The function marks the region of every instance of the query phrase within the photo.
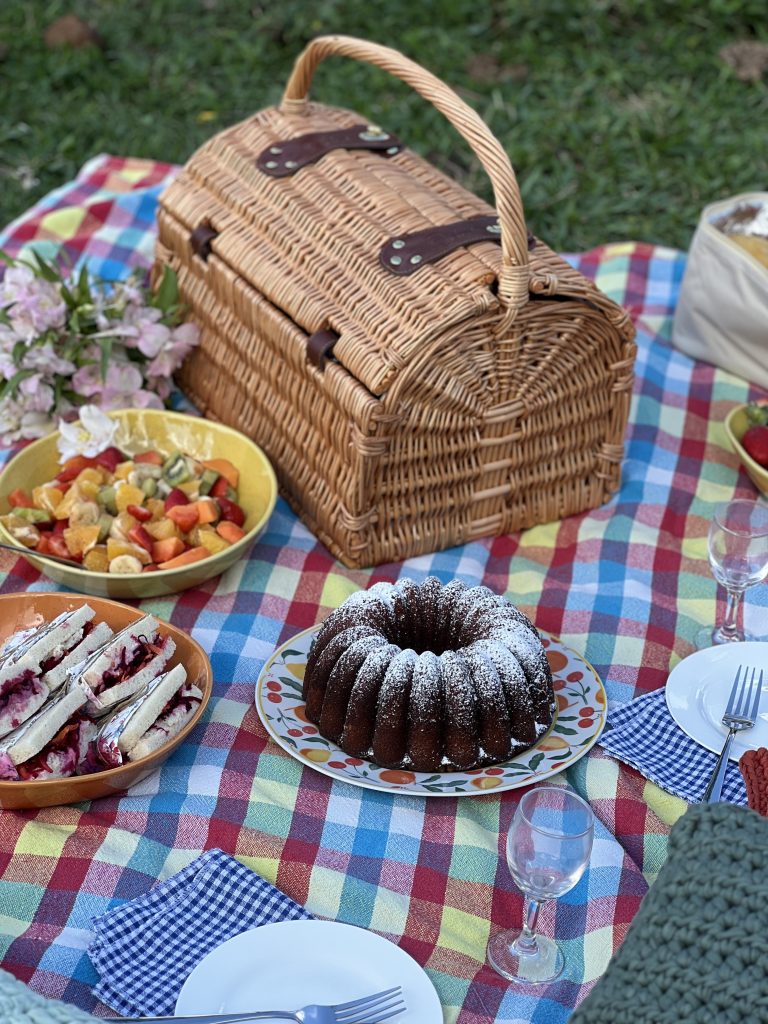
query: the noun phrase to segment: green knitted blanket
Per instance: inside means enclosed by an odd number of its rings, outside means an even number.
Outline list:
[[[4,1024],[97,1024],[97,1018],[74,1007],[57,1000],[48,999],[34,992],[7,972],[0,970],[0,1021]]]
[[[633,920],[624,941],[608,965],[607,971],[570,1019],[570,1024],[752,1024],[768,1021],[768,820],[747,808],[724,804],[692,806],[671,830],[668,859]]]

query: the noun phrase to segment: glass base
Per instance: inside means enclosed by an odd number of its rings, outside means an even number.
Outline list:
[[[487,946],[487,959],[491,967],[499,974],[508,980],[528,984],[541,984],[550,982],[558,978],[563,971],[565,962],[563,955],[556,943],[550,939],[540,935],[536,935],[536,951],[530,953],[517,950],[514,945],[521,933],[515,930],[508,930],[499,933],[492,937]]]
[[[754,641],[762,638],[756,636],[749,632],[740,630],[737,635],[723,634],[720,627],[705,627],[697,632],[694,638],[694,645],[699,650],[716,646],[735,642]]]

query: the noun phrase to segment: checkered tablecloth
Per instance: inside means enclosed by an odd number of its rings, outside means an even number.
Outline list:
[[[606,506],[584,515],[363,572],[341,567],[280,500],[266,533],[245,561],[199,589],[144,602],[144,607],[192,634],[210,653],[215,675],[214,697],[201,726],[158,772],[124,796],[68,807],[0,814],[0,964],[36,990],[91,1010],[96,974],[86,954],[92,918],[143,892],[216,846],[252,867],[316,916],[368,927],[398,943],[425,968],[440,994],[447,1022],[563,1022],[589,989],[618,944],[664,857],[670,820],[683,809],[634,771],[605,756],[598,747],[568,771],[568,781],[589,799],[600,821],[591,869],[574,891],[544,909],[540,925],[562,943],[568,964],[566,978],[532,995],[508,986],[483,964],[489,933],[520,921],[523,906],[503,860],[503,842],[518,798],[515,791],[467,798],[429,799],[358,789],[305,768],[267,740],[253,704],[254,681],[275,646],[319,620],[355,589],[403,575],[473,580],[510,595],[544,630],[557,634],[598,668],[614,704],[661,687],[675,662],[690,652],[695,631],[716,614],[716,588],[707,566],[705,534],[714,502],[755,492],[728,448],[722,423],[727,410],[750,393],[744,381],[687,358],[670,347],[671,318],[684,265],[683,253],[640,243],[611,244],[571,259],[609,295],[630,308],[638,328],[637,374],[621,489]],[[154,202],[174,168],[146,161],[99,157],[88,163],[77,180],[50,195],[0,235],[0,246],[14,254],[30,242],[88,261],[95,272],[112,278],[152,259]],[[56,589],[22,560],[2,554],[0,592]],[[768,587],[747,593],[747,624],[765,615]]]

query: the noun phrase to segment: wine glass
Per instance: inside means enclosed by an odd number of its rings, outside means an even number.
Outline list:
[[[708,540],[709,561],[715,578],[726,590],[726,608],[723,623],[715,628],[707,627],[698,632],[694,641],[699,649],[718,644],[755,639],[738,626],[738,616],[745,590],[768,578],[768,505],[750,499],[737,499],[717,506],[709,529]]]
[[[593,841],[594,817],[590,807],[578,796],[565,788],[541,786],[527,792],[521,799],[515,812],[506,845],[507,862],[514,881],[526,898],[526,912],[522,930],[505,930],[492,937],[487,946],[487,959],[496,972],[509,980],[535,984],[552,981],[560,975],[564,967],[564,956],[554,941],[536,933],[537,918],[543,902],[560,896],[572,889],[580,879],[589,861]]]

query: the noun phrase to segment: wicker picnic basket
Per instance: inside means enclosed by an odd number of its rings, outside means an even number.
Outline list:
[[[156,275],[165,263],[177,271],[182,299],[201,328],[201,344],[184,365],[179,383],[204,414],[240,429],[260,443],[274,462],[284,495],[316,535],[350,568],[378,564],[553,520],[601,505],[618,486],[635,356],[634,331],[626,313],[527,231],[516,176],[502,147],[477,114],[440,80],[396,51],[348,36],[317,37],[299,56],[280,103],[216,135],[198,150],[160,198]],[[494,186],[495,209],[406,148],[398,138],[349,111],[307,101],[308,88],[319,61],[334,54],[367,61],[399,77],[435,106],[471,146]]]

